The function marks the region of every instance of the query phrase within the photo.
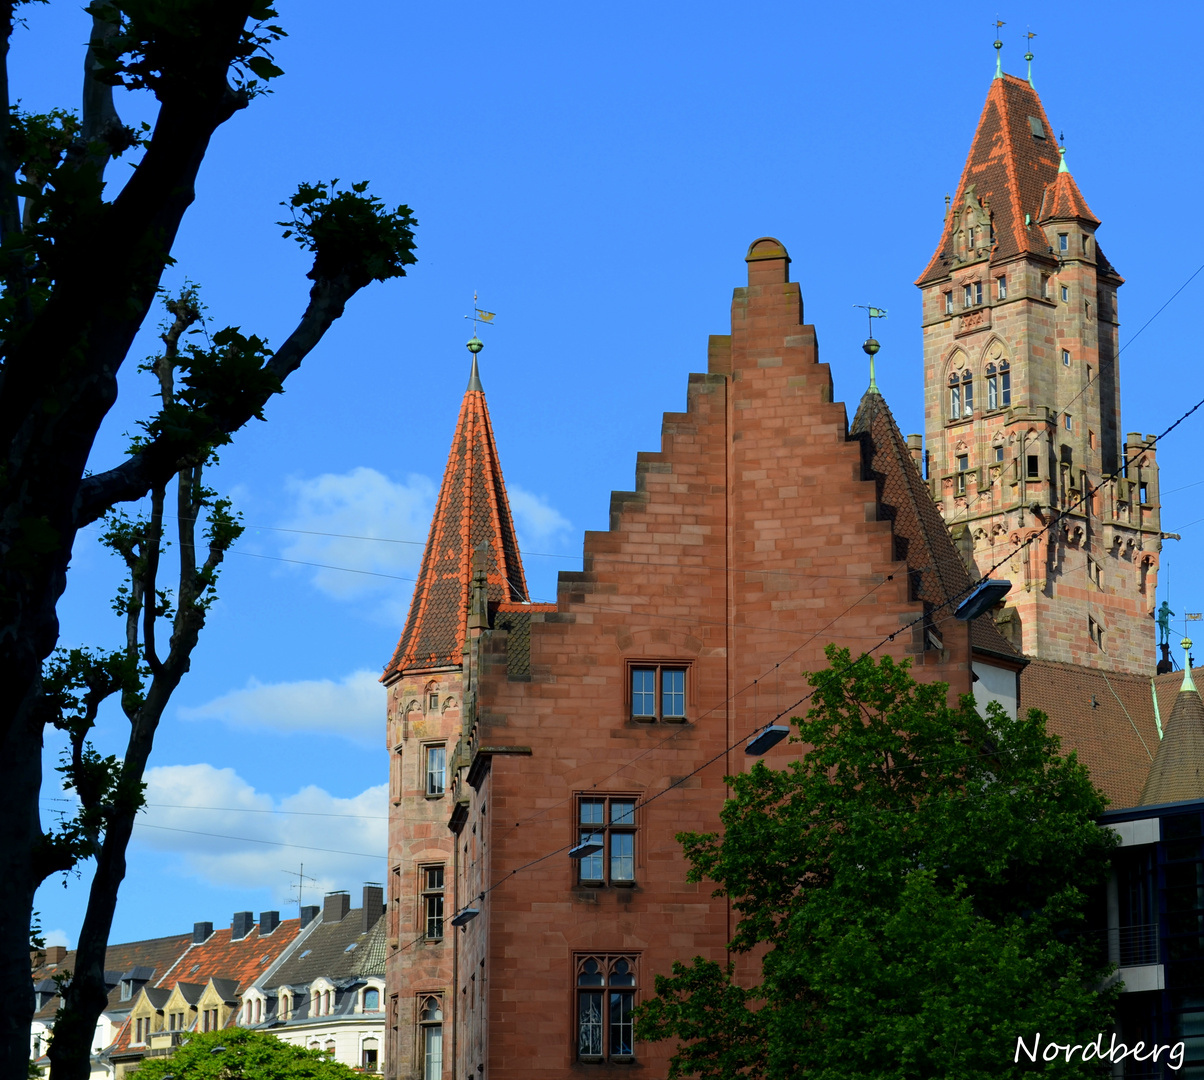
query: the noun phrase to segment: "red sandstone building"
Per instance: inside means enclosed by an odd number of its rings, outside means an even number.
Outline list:
[[[433,1079],[564,1077],[641,1066],[651,1078],[665,1075],[671,1046],[633,1044],[629,1013],[676,958],[722,957],[733,926],[727,905],[687,879],[677,832],[716,829],[728,774],[747,768],[746,742],[781,713],[799,712],[827,643],[912,659],[917,676],[1007,707],[1039,703],[1121,806],[1136,801],[1157,744],[1148,677],[1153,671],[1153,575],[1159,543],[1156,469],[1146,442],[1124,483],[1099,484],[1120,459],[1114,272],[1094,243],[1095,220],[1053,151],[1049,123],[1029,84],[1004,76],[994,83],[940,247],[923,277],[929,480],[917,435],[905,440],[878,392],[866,392],[851,423],[819,354],[784,247],[771,237],[754,241],[747,254],[747,283],[734,291],[730,334],[711,337],[707,372],[689,376],[686,412],[665,414],[661,451],[637,455],[635,491],[612,493],[609,531],[585,534],[582,572],[561,574],[556,605],[530,603],[475,354],[409,616],[387,671],[390,778],[386,1077]],[[999,611],[965,624],[952,611],[978,576],[1086,492],[1090,496],[1057,531],[1003,564],[1017,585]],[[779,766],[800,748],[783,742],[767,755]]]

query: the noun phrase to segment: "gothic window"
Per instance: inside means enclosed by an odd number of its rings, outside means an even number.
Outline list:
[[[961,417],[961,399],[960,380],[957,372],[952,372],[949,378],[949,416],[950,420],[955,420]]]
[[[988,363],[985,370],[987,393],[987,401],[986,408],[990,411],[998,408],[998,379],[996,366],[992,363]]]
[[[1009,408],[1011,403],[1010,364],[1005,360],[1000,362],[999,367],[999,377],[1000,381],[999,394],[1000,408]]]
[[[599,845],[599,850],[579,860],[578,879],[581,884],[629,886],[634,883],[636,827],[635,814],[636,796],[627,795],[616,797],[582,797],[578,801],[579,842]]]
[[[419,1040],[420,1064],[422,1080],[442,1080],[443,1066],[443,1017],[440,1000],[432,995],[421,1000],[419,1010]]]
[[[971,371],[967,370],[962,373],[961,380],[962,417],[970,417],[973,413],[973,380]]]
[[[634,1056],[634,1029],[633,1016],[636,993],[636,958],[632,956],[591,955],[577,958],[576,972],[577,1057],[583,1062],[630,1061]]]

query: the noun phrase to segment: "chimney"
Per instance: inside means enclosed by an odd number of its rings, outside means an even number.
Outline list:
[[[311,906],[304,906],[300,908],[300,925],[302,929],[316,918],[319,912],[319,908],[315,905]]]
[[[240,940],[248,936],[255,924],[252,911],[234,912],[231,928],[231,941]]]
[[[213,933],[213,926],[212,922],[194,922],[193,939],[193,943],[198,944],[202,943],[208,939]]]
[[[924,472],[923,436],[918,434],[907,435],[907,441],[908,449],[922,477]]]
[[[348,913],[350,902],[349,893],[343,889],[326,894],[323,909],[323,922],[328,924],[340,922]]]
[[[276,929],[280,922],[279,911],[266,911],[260,913],[259,926],[260,937],[270,934]]]
[[[377,883],[365,883],[363,887],[362,900],[362,931],[366,932],[372,928],[383,913],[383,887]]]

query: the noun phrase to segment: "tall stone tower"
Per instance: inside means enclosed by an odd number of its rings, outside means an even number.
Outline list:
[[[935,254],[917,282],[923,297],[925,419],[929,478],[934,496],[971,570],[1009,578],[1014,584],[997,621],[1012,642],[1030,656],[1112,670],[1155,672],[1154,601],[1161,538],[1157,465],[1152,437],[1121,433],[1117,293],[1123,280],[1097,245],[1099,224],[1076,184],[1031,81],[996,72]]]

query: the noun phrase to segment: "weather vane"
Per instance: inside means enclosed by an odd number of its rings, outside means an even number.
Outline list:
[[[468,348],[475,355],[484,347],[477,334],[478,325],[492,325],[496,313],[486,311],[476,306],[478,298],[477,293],[474,289],[474,312],[472,316],[466,315],[464,319],[471,319],[473,323],[473,337],[468,344]]]
[[[887,318],[887,309],[865,305],[852,305],[856,308],[867,311],[869,330],[869,335],[862,347],[870,359],[870,379],[869,390],[878,393],[875,374],[874,356],[880,349],[880,344],[873,336],[873,318]]]
[[[993,44],[996,51],[996,78],[1002,78],[1000,54],[1003,43],[999,35],[1000,30],[1006,23],[1002,20],[996,19],[994,24],[996,31],[996,38]]]
[[[1034,58],[1031,47],[1031,39],[1038,35],[1028,29],[1025,34],[1026,42],[1026,50],[1024,57],[1028,65],[1027,78],[1030,87],[1033,87],[1032,74],[1032,62]]]

